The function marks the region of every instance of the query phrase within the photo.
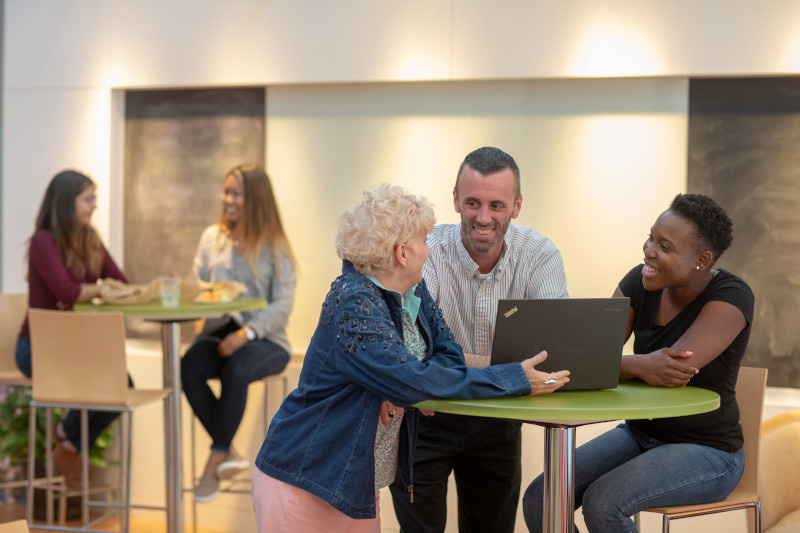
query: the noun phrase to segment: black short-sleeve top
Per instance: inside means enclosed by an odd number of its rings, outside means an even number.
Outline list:
[[[631,298],[631,306],[635,313],[635,321],[633,326],[634,342],[634,354],[645,354],[674,345],[693,323],[706,303],[713,301],[727,302],[741,310],[746,320],[746,326],[725,350],[700,370],[687,385],[712,390],[720,395],[721,403],[719,409],[708,413],[679,417],[626,421],[629,425],[663,442],[672,443],[693,443],[709,446],[726,451],[736,451],[743,446],[742,430],[739,421],[739,411],[735,396],[735,387],[740,365],[749,340],[754,310],[754,296],[749,286],[740,278],[724,270],[720,269],[701,293],[664,326],[654,325],[654,318],[659,306],[662,290],[648,291],[643,288],[641,269],[644,265],[639,265],[631,270],[621,281],[619,286],[623,294]]]

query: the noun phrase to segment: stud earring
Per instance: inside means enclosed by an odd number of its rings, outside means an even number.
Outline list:
[[[699,270],[700,269],[699,265],[695,267],[697,268],[695,269]]]

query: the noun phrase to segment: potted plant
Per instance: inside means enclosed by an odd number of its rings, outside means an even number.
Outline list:
[[[0,385],[0,461],[8,457],[11,467],[20,466],[23,470],[23,475],[27,474],[29,420],[29,404],[31,400],[31,388],[26,386],[10,386]],[[45,409],[36,409],[36,426],[35,459],[38,464],[36,468],[39,472],[35,475],[43,475],[44,469],[46,417]],[[89,459],[90,465],[99,468],[105,468],[108,464],[104,457],[105,450],[110,446],[112,439],[111,431],[107,427],[96,441],[89,453]],[[52,408],[52,423],[62,420],[64,416],[64,410],[59,408]],[[80,506],[78,501],[77,511],[80,512]],[[69,509],[67,518],[71,518]]]

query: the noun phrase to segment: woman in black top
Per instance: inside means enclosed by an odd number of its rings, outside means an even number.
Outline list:
[[[710,198],[695,194],[678,195],[655,223],[644,245],[644,264],[633,268],[621,281],[613,296],[631,298],[626,337],[635,334],[634,355],[623,356],[620,379],[640,379],[654,386],[675,387],[689,385],[716,391],[721,397],[720,408],[710,413],[662,419],[628,421],[575,450],[575,506],[583,506],[583,518],[590,532],[637,531],[630,517],[645,508],[711,502],[723,499],[737,486],[744,469],[743,440],[735,394],[736,377],[748,342],[753,316],[753,295],[746,283],[735,275],[712,266],[732,242],[732,223],[723,209]],[[530,531],[542,531],[542,475],[529,486],[522,501],[525,519]]]

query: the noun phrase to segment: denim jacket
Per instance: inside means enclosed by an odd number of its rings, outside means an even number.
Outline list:
[[[409,406],[426,399],[443,398],[490,398],[531,394],[530,384],[520,364],[497,365],[482,369],[466,368],[463,353],[422,281],[415,290],[421,301],[417,322],[428,344],[427,354],[421,362],[403,344],[401,305],[398,301],[356,270],[350,262],[344,261],[342,274],[332,284],[323,304],[318,325],[307,351],[297,387],[285,400],[273,419],[255,465],[267,475],[310,492],[353,519],[374,518],[376,513],[374,479],[374,447],[382,400],[407,408],[401,431],[398,469],[402,480],[410,489],[418,412]]]

